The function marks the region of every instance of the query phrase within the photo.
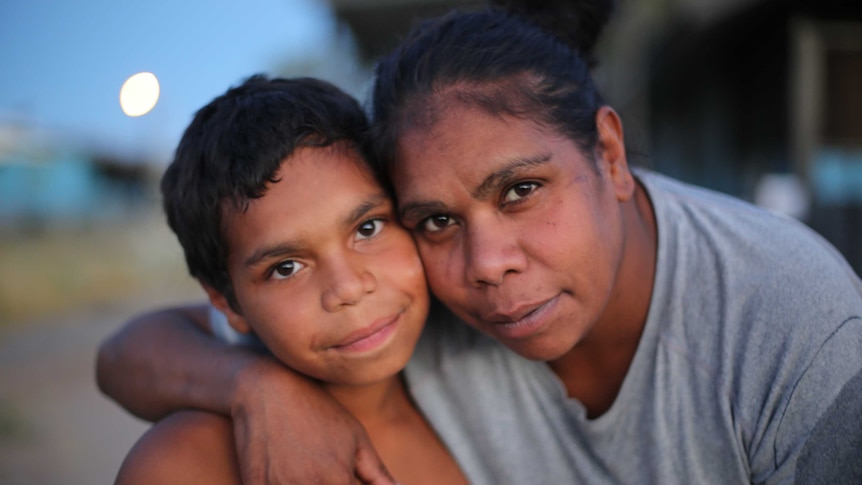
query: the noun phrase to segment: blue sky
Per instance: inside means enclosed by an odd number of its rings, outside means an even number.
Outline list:
[[[84,0],[0,0],[0,121],[21,120],[36,127],[61,132],[78,141],[117,153],[161,158],[172,149],[195,110],[245,76],[260,71],[268,71],[291,60],[308,58],[321,46],[331,44],[336,25],[329,7],[323,0]],[[139,118],[126,117],[118,105],[119,88],[127,77],[139,71],[151,71],[160,79],[161,98],[152,112]]]

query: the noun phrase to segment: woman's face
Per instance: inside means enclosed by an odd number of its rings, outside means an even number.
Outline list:
[[[398,197],[400,218],[413,233],[433,292],[462,319],[526,357],[535,360],[556,360],[585,338],[603,313],[614,291],[624,240],[621,202],[631,198],[634,185],[623,155],[621,164],[614,158],[624,152],[619,145],[597,151],[594,162],[569,139],[529,121],[503,116],[493,116],[474,108],[456,107],[448,109],[430,129],[412,129],[400,141],[392,177]],[[599,122],[600,145],[622,143],[621,129],[614,113],[613,123]],[[596,119],[610,110],[602,109]],[[616,127],[620,133],[606,133]]]

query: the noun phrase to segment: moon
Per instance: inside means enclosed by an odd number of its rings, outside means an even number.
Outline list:
[[[140,72],[129,77],[123,84],[120,90],[119,99],[121,108],[126,115],[130,117],[137,117],[142,116],[148,113],[154,108],[158,101],[160,93],[160,88],[158,80],[154,74],[150,72]]]

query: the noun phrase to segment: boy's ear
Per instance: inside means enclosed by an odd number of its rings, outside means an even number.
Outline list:
[[[608,106],[603,106],[596,112],[596,122],[599,139],[599,163],[605,166],[615,191],[618,200],[623,201],[630,199],[634,195],[635,185],[634,178],[629,170],[623,133],[622,121],[614,110]]]
[[[243,334],[251,333],[252,329],[243,316],[233,310],[226,297],[219,291],[201,282],[201,285],[207,294],[212,305],[222,312],[226,317],[230,326],[236,331]]]

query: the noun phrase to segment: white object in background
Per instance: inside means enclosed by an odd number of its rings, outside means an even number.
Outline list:
[[[754,192],[754,202],[758,205],[772,211],[792,217],[799,220],[804,220],[808,215],[810,208],[810,196],[807,190],[797,176],[793,174],[783,174],[774,173],[766,174],[759,180]]]

